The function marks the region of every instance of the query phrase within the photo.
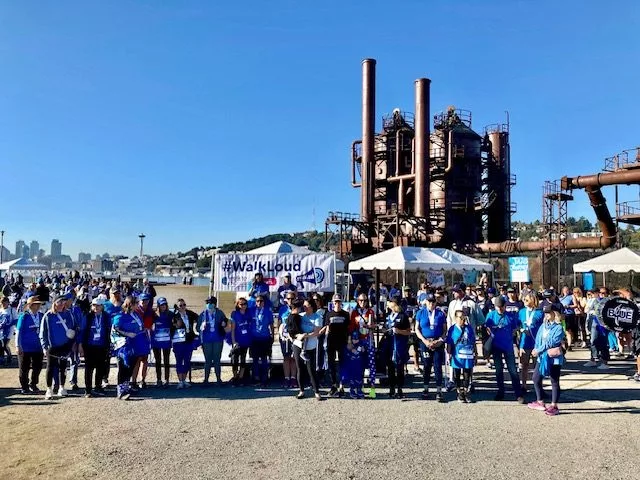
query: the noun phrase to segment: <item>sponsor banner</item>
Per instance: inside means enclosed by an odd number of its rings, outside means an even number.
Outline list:
[[[633,301],[619,297],[615,297],[607,301],[602,308],[601,313],[601,318],[603,322],[609,329],[620,332],[627,332],[633,330],[638,324],[640,316],[640,311],[637,306]]]
[[[255,274],[262,273],[265,282],[269,287],[270,291],[277,291],[278,287],[286,274],[290,274],[292,283],[297,287],[298,291],[309,292],[315,291],[324,292],[334,291],[335,275],[334,254],[216,254],[214,268],[214,291],[223,291],[244,292],[250,290]]]
[[[445,284],[444,272],[442,271],[428,271],[427,274],[427,281],[431,286],[435,287],[444,286]]]
[[[509,262],[510,282],[526,282],[530,281],[529,270],[529,264],[528,257],[521,256],[523,257],[509,257]]]

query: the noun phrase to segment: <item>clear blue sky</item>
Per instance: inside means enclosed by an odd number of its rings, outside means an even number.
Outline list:
[[[541,216],[541,186],[544,180],[599,171],[606,156],[640,143],[638,86],[640,82],[640,1],[424,1],[224,2],[88,1],[42,2],[0,1],[0,152],[3,206],[0,227],[6,231],[5,244],[13,251],[16,239],[37,240],[49,250],[50,238],[60,238],[65,254],[81,251],[135,254],[140,231],[147,234],[146,251],[154,254],[245,239],[269,233],[308,230],[314,224],[321,229],[328,210],[359,211],[358,192],[350,187],[349,144],[360,135],[361,59],[372,56],[378,60],[377,118],[395,107],[413,111],[413,80],[424,75],[432,79],[432,113],[451,104],[473,111],[474,128],[505,120],[504,110],[511,112],[512,170],[519,179],[512,198],[520,208],[515,218],[530,221]],[[580,191],[569,215],[594,217]],[[629,187],[622,199],[638,199],[638,187]],[[609,205],[613,209],[613,191],[606,190]]]

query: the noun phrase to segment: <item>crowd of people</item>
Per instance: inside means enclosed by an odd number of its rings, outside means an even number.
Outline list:
[[[283,359],[283,388],[297,390],[296,397],[303,399],[308,385],[316,399],[323,400],[322,385],[329,386],[328,396],[359,398],[376,396],[376,378],[386,373],[389,397],[404,399],[405,375],[411,362],[422,374],[422,398],[443,402],[447,392],[454,391],[459,402],[471,403],[474,390],[474,368],[483,357],[495,371],[496,401],[505,399],[505,367],[517,402],[524,403],[530,384],[536,396],[527,406],[551,416],[559,414],[560,375],[566,352],[574,348],[590,348],[591,360],[584,366],[607,370],[611,355],[631,359],[640,355],[640,333],[614,333],[599,319],[598,310],[611,293],[604,287],[583,294],[580,288],[563,287],[558,294],[553,288],[535,290],[527,283],[521,291],[506,285],[498,289],[455,284],[449,292],[423,283],[415,294],[409,287],[388,289],[383,284],[368,292],[355,289],[356,307],[347,309],[340,295],[332,295],[327,306],[323,293],[300,294],[287,275],[273,300],[261,274],[256,274],[251,290],[238,299],[229,316],[219,308],[216,297],[208,297],[200,314],[189,310],[184,299],[178,299],[172,307],[146,280],[133,284],[84,277],[76,274],[43,276],[25,288],[21,278],[4,278],[0,328],[2,335],[2,363],[12,365],[11,339],[17,348],[20,391],[24,394],[38,394],[40,373],[46,360],[46,399],[66,396],[67,377],[71,390],[78,391],[78,368],[84,358],[84,392],[86,397],[106,395],[112,357],[117,363],[116,397],[125,401],[139,389],[147,388],[148,358],[153,355],[157,388],[169,388],[170,357],[173,350],[178,389],[191,388],[192,353],[200,347],[205,357],[203,386],[222,385],[222,354],[225,342],[229,344],[233,387],[252,384],[269,385],[274,337],[278,340]],[[542,388],[544,378],[551,378],[550,403]],[[614,293],[627,298],[634,297],[628,288]],[[633,379],[640,382],[640,358]]]

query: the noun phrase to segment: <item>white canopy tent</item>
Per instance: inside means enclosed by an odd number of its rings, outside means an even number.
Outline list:
[[[603,284],[606,285],[606,272],[625,273],[640,272],[640,255],[629,248],[624,247],[618,250],[604,254],[586,261],[574,264],[573,266],[574,276],[574,285],[576,282],[576,273],[581,273],[594,272],[603,274]]]
[[[20,271],[45,270],[48,268],[46,265],[38,263],[28,259],[20,258],[0,264],[0,271]]]
[[[300,254],[304,255],[308,254],[317,253],[304,246],[299,246],[283,241],[279,241],[245,252],[251,254],[268,254],[289,253]],[[344,272],[344,262],[339,259],[335,259],[336,267],[336,272]]]

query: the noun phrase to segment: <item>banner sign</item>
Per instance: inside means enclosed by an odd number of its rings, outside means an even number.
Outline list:
[[[509,257],[509,264],[510,282],[526,282],[530,281],[529,272],[529,266],[528,257],[521,256],[523,257]]]
[[[463,282],[467,285],[473,285],[477,283],[477,279],[478,273],[476,270],[466,271],[467,270],[463,271]]]
[[[431,286],[436,287],[443,286],[445,285],[444,272],[442,271],[428,271],[427,274],[427,281]]]
[[[286,274],[290,274],[292,283],[302,292],[329,292],[334,290],[335,278],[334,254],[216,254],[214,268],[214,291],[225,291],[240,292],[249,291],[256,273],[262,273],[265,282],[269,287],[270,291],[277,291],[279,285],[281,285]]]
[[[638,324],[640,313],[638,307],[633,301],[619,297],[615,297],[605,302],[601,312],[601,318],[603,322],[609,329],[620,332],[627,332],[633,330]]]

